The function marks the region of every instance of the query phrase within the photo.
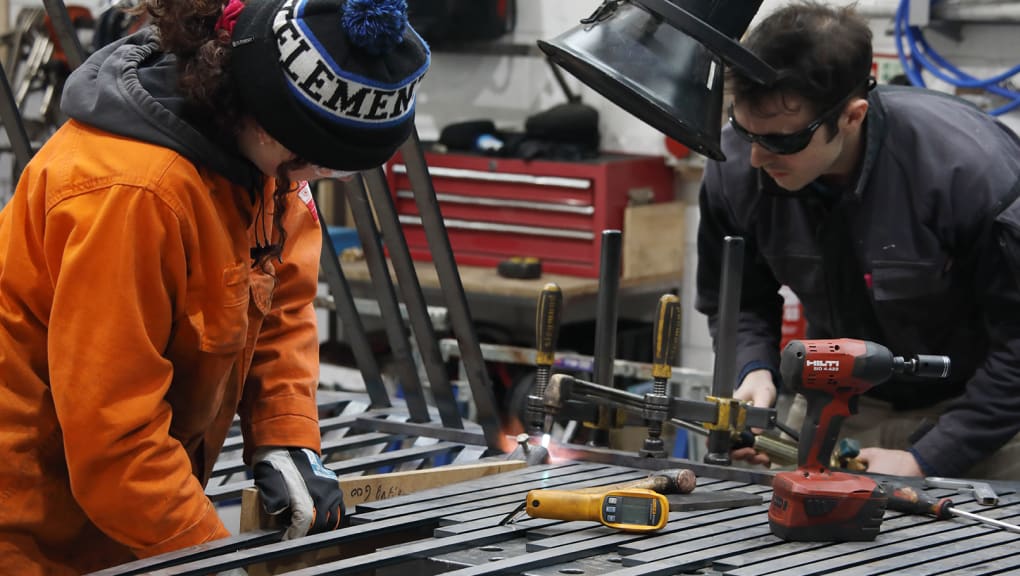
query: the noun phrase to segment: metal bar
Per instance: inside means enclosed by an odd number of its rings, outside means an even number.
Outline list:
[[[349,450],[401,440],[405,439],[403,435],[376,433],[367,433],[349,436],[333,440],[323,440],[321,444],[321,453],[324,459],[328,455],[338,451]],[[248,467],[241,458],[217,461],[212,471],[212,476],[217,476],[245,471]]]
[[[358,368],[362,374],[373,408],[384,408],[392,406],[378,365],[376,361],[359,315],[355,306],[352,293],[342,269],[336,249],[332,241],[324,218],[318,218],[322,235],[322,246],[320,265],[326,278],[328,286],[336,304],[336,317],[343,327],[344,335],[350,346]],[[318,214],[324,213],[317,206]]]
[[[643,537],[637,534],[620,532],[615,534],[601,535],[591,538],[583,543],[562,546],[540,551],[530,551],[526,554],[493,561],[484,564],[444,573],[444,576],[477,576],[487,574],[523,573],[559,562],[566,562],[613,550],[619,544]]]
[[[484,181],[578,189],[587,190],[592,188],[592,182],[586,179],[546,176],[500,172],[485,172],[476,170],[429,166],[428,172],[431,176],[455,179],[480,180]],[[394,174],[409,174],[407,164],[395,163],[392,168]]]
[[[447,313],[445,307],[433,306],[427,306],[427,314],[436,331],[444,331],[448,330]],[[381,310],[378,302],[364,298],[355,298],[355,303],[357,311],[362,315],[381,316]],[[315,306],[335,311],[336,307],[334,300],[331,295],[321,295],[316,297],[315,302]],[[408,320],[409,318],[405,304],[399,304],[401,320]]]
[[[510,490],[520,484],[526,490],[530,483],[547,479],[554,476],[587,475],[597,476],[607,474],[610,467],[603,465],[584,465],[580,466],[574,463],[555,465],[535,465],[446,487],[431,490],[426,493],[414,494],[359,504],[357,508],[359,521],[369,518],[361,512],[393,508],[397,508],[410,504],[416,505],[428,501],[432,501],[452,497],[462,500],[466,494],[473,498],[488,490],[492,490],[494,485],[498,485],[501,489]]]
[[[471,445],[486,446],[485,436],[478,431],[442,427],[439,423],[431,423],[425,424],[386,419],[382,420],[371,415],[362,415],[353,426],[360,430],[370,430],[395,434],[403,434],[409,436],[419,436]]]
[[[520,364],[535,366],[536,349],[516,346],[481,343],[481,350],[486,360],[495,362]],[[553,367],[575,371],[593,373],[595,364],[593,356],[564,352],[556,352]],[[641,379],[652,379],[653,364],[641,362],[615,358],[613,366],[614,375],[619,377]],[[710,391],[712,372],[677,366],[672,366],[670,380],[675,383],[692,382],[704,387],[706,392]],[[444,357],[459,357],[459,347],[454,339],[440,339],[440,348]]]
[[[603,230],[601,238],[601,252],[599,284],[596,313],[596,340],[594,346],[595,369],[594,380],[597,384],[608,387],[614,387],[614,376],[613,367],[616,350],[616,338],[622,246],[622,233],[618,230]]]
[[[947,569],[946,561],[963,560],[969,565],[980,565],[990,560],[1007,558],[1011,555],[1020,559],[1020,550],[1008,545],[1016,542],[1016,538],[1002,532],[991,531],[974,537],[947,543],[940,543],[929,548],[923,558],[909,554],[913,550],[908,550],[903,554],[898,554],[868,563],[864,566],[871,575],[886,573],[907,573],[918,574],[927,567],[937,567],[941,571]],[[846,574],[848,571],[836,570],[828,574]],[[860,567],[854,567],[850,571],[860,571]]]
[[[60,46],[65,55],[69,69],[74,70],[84,62],[85,54],[63,0],[43,0],[45,6]]]
[[[437,337],[429,318],[426,303],[397,214],[382,167],[363,173],[379,223],[380,227],[407,311],[412,329],[440,418],[443,425],[449,428],[463,429],[463,423],[443,360],[439,351]]]
[[[488,507],[509,504],[519,504],[528,492],[534,489],[580,485],[598,478],[619,478],[622,473],[620,468],[600,470],[592,477],[574,472],[556,475],[532,477],[530,481],[503,485],[497,485],[494,477],[487,487],[477,489],[470,492],[446,493],[440,498],[423,498],[402,506],[394,506],[384,507],[362,513],[360,508],[356,518],[352,518],[353,523],[373,522],[410,513],[418,513],[424,511],[437,511],[444,517],[463,512],[476,511],[481,507]]]
[[[349,204],[357,225],[357,230],[379,306],[382,320],[388,339],[412,422],[429,422],[428,408],[424,392],[400,310],[398,300],[389,270],[363,179],[356,178],[345,185]]]
[[[458,219],[443,219],[444,228],[464,230],[475,230],[489,232],[496,232],[556,238],[563,238],[583,240],[591,240],[595,237],[591,231],[577,230],[506,224],[484,221],[474,221]],[[401,214],[398,220],[403,224],[417,226],[426,226],[419,216]]]
[[[339,475],[368,471],[400,463],[428,458],[460,450],[462,446],[458,444],[440,442],[440,443],[397,450],[377,455],[334,462],[326,463],[325,466]],[[206,495],[214,502],[238,498],[242,490],[253,486],[254,482],[250,479],[205,489]]]
[[[724,239],[716,346],[716,352],[713,376],[712,394],[715,398],[722,399],[732,398],[736,376],[736,339],[741,300],[741,286],[743,274],[744,248],[743,238],[728,236]],[[726,429],[710,430],[708,441],[708,449],[704,459],[706,463],[726,465],[730,464],[731,431]]]
[[[831,555],[823,561],[801,565],[779,572],[778,574],[794,575],[827,574],[835,570],[861,565],[863,566],[889,558],[895,558],[899,560],[913,552],[924,551],[923,557],[927,558],[927,550],[965,540],[988,532],[988,528],[977,525],[966,526],[949,522],[942,522],[939,524],[954,524],[955,528],[932,534],[933,525],[916,526],[888,534],[886,538],[867,543],[863,547],[849,548],[838,544],[829,549]]]
[[[827,547],[801,551],[760,561],[743,569],[735,570],[734,574],[758,574],[775,572],[788,575],[801,574],[817,574],[879,560],[893,556],[907,556],[903,549],[897,548],[901,543],[916,551],[936,546],[940,546],[977,535],[996,532],[982,525],[966,525],[951,521],[938,521],[929,517],[913,515],[901,515],[896,518],[885,520],[882,526],[882,537],[871,542],[831,543]],[[885,554],[890,550],[889,546],[898,546],[889,554]],[[840,562],[844,557],[846,562]]]
[[[226,553],[233,552],[237,550],[265,545],[280,541],[283,531],[277,530],[261,530],[241,534],[213,541],[197,546],[187,548],[144,559],[137,560],[106,569],[90,573],[89,576],[131,576],[141,574],[147,574],[154,570],[165,568],[186,562],[202,561],[208,558],[217,558]]]
[[[697,474],[718,478],[768,486],[771,486],[775,473],[769,470],[753,468],[738,468],[700,463],[688,460],[670,458],[660,459],[645,458],[638,455],[609,449],[571,444],[566,447],[574,458],[581,459],[587,462],[594,462],[652,470],[659,470],[676,467],[689,468]]]
[[[0,78],[0,121],[4,126],[14,154],[14,177],[19,176],[34,154],[29,137],[24,125],[23,119],[17,107],[9,80],[6,73],[1,73]]]
[[[349,427],[353,425],[359,417],[356,415],[345,415],[319,420],[320,433]],[[243,437],[239,435],[238,436],[228,437],[223,446],[221,453],[227,451],[241,449],[243,446]]]
[[[465,293],[440,211],[417,132],[412,128],[411,136],[400,148],[415,195],[416,204],[423,223],[426,237],[454,330],[454,334],[459,342],[466,374],[470,386],[477,415],[476,419],[482,427],[490,452],[502,454],[500,422],[493,391],[470,312]]]
[[[502,208],[519,208],[547,212],[567,213],[590,216],[595,213],[595,208],[590,204],[568,203],[559,203],[518,200],[499,198],[478,197],[447,193],[436,193],[437,200],[444,203]],[[409,190],[397,190],[397,197],[406,199],[413,198],[413,192]]]
[[[618,230],[603,230],[601,237],[599,284],[597,297],[594,354],[595,370],[592,378],[597,384],[607,387],[614,387],[615,381],[613,369],[616,351],[616,334],[618,319],[618,308],[622,245],[622,233]],[[592,430],[589,444],[593,446],[609,446],[609,433],[615,413],[614,409],[601,405],[598,411],[599,415],[596,428]]]

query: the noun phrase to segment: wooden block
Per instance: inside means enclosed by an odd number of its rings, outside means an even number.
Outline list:
[[[510,471],[525,467],[527,462],[520,460],[503,460],[499,461],[416,470],[339,479],[348,513],[352,512],[357,504],[381,500]],[[260,564],[247,567],[248,576],[267,576],[328,562],[341,558],[364,553],[364,550],[341,546],[334,549],[322,549],[268,564]],[[257,489],[252,487],[243,490],[240,514],[240,532],[248,532],[260,529],[272,529],[277,527],[270,516],[266,514],[262,508]]]
[[[657,276],[673,276],[681,278],[683,270],[685,213],[686,206],[683,202],[676,201],[629,206],[625,210],[624,219],[622,255],[623,265],[622,277],[626,279]]]
[[[522,460],[505,460],[499,461],[416,470],[345,478],[339,480],[348,512],[352,512],[357,504],[376,501],[479,478],[485,476],[515,470],[525,466],[526,462]],[[270,517],[263,512],[256,488],[246,488],[242,494],[240,528],[241,532],[272,528]]]

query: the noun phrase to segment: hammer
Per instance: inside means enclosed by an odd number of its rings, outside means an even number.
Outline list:
[[[954,479],[939,477],[925,477],[925,486],[929,487],[953,489],[968,491],[972,492],[977,502],[982,505],[987,506],[992,506],[998,504],[998,497],[996,493],[989,483],[970,480]]]
[[[667,469],[653,472],[645,478],[613,485],[578,489],[573,492],[588,493],[599,493],[614,490],[637,488],[652,490],[661,494],[686,494],[692,492],[696,485],[696,477],[693,471],[686,469]]]

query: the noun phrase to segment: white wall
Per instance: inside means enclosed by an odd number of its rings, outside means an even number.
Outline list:
[[[433,56],[433,68],[423,87],[419,108],[419,129],[424,137],[437,136],[439,127],[451,122],[479,118],[492,118],[502,128],[521,128],[527,116],[562,101],[562,94],[544,60],[539,57],[515,57],[456,54],[438,51]],[[999,72],[1020,62],[1020,22],[993,24],[963,24],[960,31],[962,42],[936,32],[927,33],[928,40],[953,62],[977,76],[983,76]],[[664,154],[664,137],[568,76],[571,86],[585,101],[600,110],[604,149],[639,153]],[[573,27],[600,4],[600,0],[518,0],[519,21],[512,42],[533,44],[536,39],[549,39]],[[861,11],[886,14],[872,19],[876,53],[895,54],[891,14],[897,4],[895,0],[860,0],[856,3]],[[757,16],[756,22],[779,6],[786,4],[788,0],[765,0]],[[1008,2],[1004,8],[1020,18],[1020,2]],[[930,86],[937,89],[949,89],[946,85],[934,80]],[[971,4],[994,4],[988,0],[966,0]],[[831,4],[848,5],[850,0],[828,0]],[[1016,128],[1020,127],[1015,115],[1007,121]],[[954,0],[941,0],[952,5]]]

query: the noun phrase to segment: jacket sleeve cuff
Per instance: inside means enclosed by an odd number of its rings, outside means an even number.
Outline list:
[[[304,414],[282,414],[273,417],[253,422],[251,426],[251,436],[246,439],[243,452],[243,458],[245,463],[250,465],[256,448],[264,446],[275,446],[299,448],[307,448],[319,453],[321,449],[321,434],[318,421]]]
[[[213,504],[207,500],[205,512],[198,521],[188,528],[168,539],[151,546],[133,551],[140,559],[174,551],[231,536],[230,532],[224,526]]]
[[[738,387],[742,383],[744,379],[750,372],[763,369],[769,371],[772,377],[773,382],[778,390],[780,389],[780,379],[778,371],[775,368],[764,361],[758,360],[753,360],[746,363],[738,374],[736,387]]]
[[[936,426],[908,450],[914,456],[925,475],[931,476],[962,477],[971,466],[978,460],[978,456],[974,454],[963,445],[950,438]]]

